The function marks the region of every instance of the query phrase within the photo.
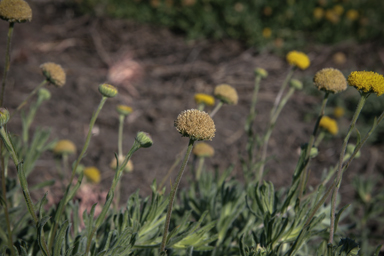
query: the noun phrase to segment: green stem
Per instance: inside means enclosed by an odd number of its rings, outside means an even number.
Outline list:
[[[72,171],[70,179],[62,200],[60,202],[54,218],[54,224],[52,230],[51,228],[50,237],[48,248],[52,248],[55,236],[59,223],[62,214],[65,208],[65,202],[67,201],[67,197],[75,175],[77,169],[79,164],[83,157],[89,145],[91,137],[92,137],[92,130],[96,120],[104,104],[108,98],[103,96],[96,111],[96,112],[93,113],[89,126],[88,135],[87,135],[85,143]]]
[[[320,144],[324,138],[325,136],[325,131],[321,131],[317,137],[314,143],[314,147],[315,147],[317,148]]]
[[[275,112],[271,117],[270,122],[268,126],[268,129],[264,137],[261,160],[260,161],[260,167],[258,171],[257,178],[257,179],[260,185],[261,184],[264,171],[265,163],[267,154],[268,144],[271,135],[277,120],[277,119],[283,108],[286,104],[295,91],[295,88],[291,88],[281,101],[278,107],[275,111]]]
[[[29,138],[29,130],[32,123],[36,114],[38,109],[42,103],[44,99],[38,98],[35,104],[32,105],[29,112],[25,122],[23,122],[23,129],[22,127],[23,132],[22,136],[24,145],[27,145]]]
[[[253,118],[252,122],[253,121],[255,117],[255,109],[257,101],[257,98],[260,86],[261,77],[257,75],[255,78],[254,90],[253,91],[252,99],[250,111],[250,114]]]
[[[205,104],[203,103],[199,103],[198,106],[198,110],[203,111],[205,107]]]
[[[3,106],[4,93],[6,84],[6,80],[7,76],[10,66],[10,52],[11,40],[13,32],[14,26],[14,22],[10,22],[9,25],[8,33],[7,38],[7,43],[6,50],[5,63],[3,77],[2,82],[2,86],[0,100],[0,107]]]
[[[336,199],[338,191],[340,187],[342,178],[343,162],[344,157],[346,148],[351,134],[355,126],[356,122],[363,107],[366,101],[370,94],[368,93],[362,93],[361,97],[355,112],[352,120],[347,134],[344,140],[342,148],[340,155],[338,168],[335,188],[333,189],[331,205],[331,216],[330,231],[328,244],[333,244],[334,231],[335,221]]]
[[[223,103],[221,100],[215,107],[210,114],[210,117],[213,117],[218,111],[221,107],[222,107]]]
[[[118,138],[118,155],[119,157],[123,155],[122,143],[123,139],[123,133],[124,119],[124,115],[119,115],[119,121]]]
[[[288,73],[277,95],[272,109],[270,113],[270,114],[271,119],[275,112],[280,103],[280,101],[282,97],[284,91],[288,84],[288,83],[292,76],[295,69],[294,66],[290,66]]]
[[[17,108],[12,114],[11,117],[25,106],[30,98],[41,88],[47,83],[47,80],[45,80],[39,84],[27,97]]]
[[[196,180],[198,181],[200,180],[203,167],[205,160],[205,158],[203,157],[199,157],[198,167],[196,173]]]
[[[160,251],[160,253],[165,251],[165,247],[166,245],[168,232],[173,205],[176,193],[182,177],[184,171],[194,144],[194,140],[190,138],[187,150],[183,161],[179,172],[174,184],[173,183],[172,190],[170,195],[170,199],[167,212],[165,225],[163,235]]]
[[[8,201],[6,195],[6,185],[5,168],[5,164],[4,159],[1,155],[1,167],[2,187],[2,196],[4,200],[4,213],[6,221],[8,237],[8,245],[12,256],[15,255],[15,251],[14,251],[12,235],[10,224],[9,214],[8,209]],[[2,139],[0,145],[1,149],[0,152],[4,151],[3,150],[3,142]]]
[[[13,161],[16,166],[19,180],[21,186],[23,191],[24,198],[26,202],[29,212],[30,213],[37,228],[38,223],[39,221],[35,212],[34,206],[29,192],[28,185],[25,175],[25,173],[23,169],[22,162],[20,162],[11,142],[3,126],[1,127],[0,128],[0,135],[3,141],[5,146],[10,154]],[[42,248],[41,249],[45,251],[49,254],[45,240],[44,235],[43,233],[42,240]],[[37,232],[39,232],[38,229]]]

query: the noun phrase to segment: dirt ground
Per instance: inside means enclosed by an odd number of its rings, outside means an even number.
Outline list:
[[[173,163],[177,154],[187,145],[188,139],[180,136],[173,126],[173,121],[181,111],[196,107],[193,98],[194,93],[212,93],[216,85],[226,83],[235,87],[239,95],[239,104],[235,106],[224,106],[214,118],[217,130],[216,136],[210,144],[215,148],[215,156],[207,162],[210,168],[217,167],[222,170],[230,164],[235,164],[234,175],[243,180],[239,156],[245,154],[245,142],[244,123],[249,110],[254,78],[253,71],[255,67],[265,68],[269,73],[268,78],[262,81],[257,109],[258,113],[254,129],[259,132],[264,131],[271,106],[289,67],[284,59],[270,53],[247,47],[241,43],[231,40],[213,41],[209,40],[189,41],[167,29],[128,21],[74,15],[74,10],[59,3],[43,2],[32,2],[33,18],[32,23],[16,24],[13,37],[12,60],[5,97],[5,106],[12,112],[18,105],[43,79],[39,67],[43,62],[54,62],[62,65],[67,73],[67,82],[63,88],[48,87],[52,94],[52,99],[42,105],[32,127],[52,127],[52,139],[71,139],[80,150],[85,140],[90,118],[101,98],[97,88],[100,83],[108,82],[119,87],[119,96],[108,100],[100,114],[88,152],[82,163],[87,166],[96,165],[102,172],[101,189],[107,190],[111,184],[113,172],[108,165],[117,150],[118,115],[115,110],[116,104],[125,104],[133,107],[134,111],[125,124],[123,145],[125,153],[129,150],[138,131],[150,132],[154,142],[152,148],[139,150],[133,157],[134,172],[123,177],[122,203],[133,192],[140,188],[140,194],[147,197],[153,179],[161,180]],[[307,142],[314,122],[303,122],[306,113],[314,113],[321,101],[320,97],[310,96],[303,92],[296,92],[281,115],[269,145],[269,155],[275,156],[267,165],[269,173],[265,179],[273,181],[277,187],[289,185],[298,157],[297,150],[301,144]],[[362,70],[380,63],[378,45],[371,43],[359,46],[352,43],[344,43],[333,47],[323,46],[312,46],[301,50],[308,53],[312,63],[310,69],[295,72],[294,78],[312,78],[316,71],[326,67],[335,67],[343,71]],[[353,198],[350,182],[353,177],[369,171],[375,175],[384,174],[384,159],[380,157],[384,149],[383,145],[365,146],[361,158],[355,161],[344,177],[341,194],[346,202]],[[320,146],[320,155],[312,162],[310,183],[316,185],[323,169],[336,163],[343,138],[339,134],[335,139],[327,141]],[[29,178],[31,182],[56,177],[53,155],[48,152],[38,162],[33,174]],[[347,63],[339,65],[333,64],[332,55],[341,50],[347,57]],[[20,133],[21,120],[17,115],[8,126],[8,130],[14,133]],[[126,67],[125,80],[107,74],[122,65]],[[6,46],[7,22],[0,22],[0,44]],[[1,47],[0,56],[4,56],[5,47]],[[0,68],[5,67],[1,60]]]

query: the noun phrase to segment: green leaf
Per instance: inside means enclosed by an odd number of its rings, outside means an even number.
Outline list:
[[[49,256],[50,255],[46,246],[45,241],[44,234],[44,230],[43,228],[46,223],[47,223],[50,218],[49,216],[45,216],[40,221],[39,220],[37,224],[38,236],[38,243],[40,248],[42,252],[45,256]]]
[[[44,181],[40,183],[35,185],[36,186],[31,187],[31,190],[35,190],[43,188],[49,186],[53,186],[55,184],[55,180],[47,180],[49,181]]]
[[[351,204],[349,204],[345,206],[336,214],[335,218],[335,222],[334,233],[336,233],[338,225],[338,223],[342,213],[343,213],[343,211],[347,209],[350,205]]]
[[[53,252],[52,256],[59,256],[61,255],[61,251],[64,246],[65,239],[65,235],[69,226],[69,222],[66,220],[62,225],[55,239],[55,241],[54,245]]]

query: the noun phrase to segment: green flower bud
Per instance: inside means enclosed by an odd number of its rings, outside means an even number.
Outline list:
[[[1,127],[7,123],[9,121],[10,115],[8,110],[4,108],[0,108],[0,127]]]
[[[262,78],[266,78],[268,75],[268,73],[265,69],[261,68],[255,68],[255,69],[254,71],[256,76],[260,76]]]
[[[51,93],[49,92],[50,91],[44,88],[42,88],[38,90],[38,98],[44,101],[45,100],[49,100],[51,97]]]
[[[118,105],[116,108],[117,112],[121,115],[127,116],[128,115],[132,113],[133,111],[134,110],[130,107],[125,105]]]
[[[135,140],[137,142],[140,144],[140,147],[145,148],[151,147],[153,143],[151,136],[148,133],[144,132],[138,132],[136,137]]]
[[[296,79],[291,79],[290,82],[290,86],[295,89],[298,90],[302,90],[303,86],[302,82]]]
[[[356,146],[353,144],[348,144],[347,146],[346,153],[350,155],[352,155],[354,151]],[[361,155],[361,154],[360,150],[359,150],[356,155],[355,158],[359,158]]]
[[[117,88],[109,84],[104,84],[106,83],[99,85],[99,92],[105,97],[111,98],[116,96],[118,92]]]
[[[318,149],[316,147],[312,147],[310,153],[310,158],[315,158],[318,154]]]

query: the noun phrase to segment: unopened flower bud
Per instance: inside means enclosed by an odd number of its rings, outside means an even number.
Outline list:
[[[295,89],[298,90],[302,90],[303,86],[302,82],[296,79],[291,79],[290,82],[290,86]]]
[[[254,72],[255,72],[256,75],[261,77],[262,78],[266,78],[268,75],[268,73],[265,69],[261,68],[255,68]]]
[[[105,97],[111,98],[116,96],[118,92],[117,88],[109,84],[104,84],[106,83],[99,85],[99,92]]]
[[[45,100],[49,100],[51,97],[51,93],[49,92],[50,91],[44,88],[42,88],[38,90],[38,94],[37,92],[39,98],[44,101]]]
[[[130,107],[125,105],[118,105],[116,108],[117,112],[121,115],[126,116],[132,113],[133,111],[134,110]]]
[[[140,147],[145,148],[151,147],[153,143],[151,136],[148,133],[144,132],[138,132],[136,136],[135,141],[137,141],[140,145]]]
[[[0,108],[0,127],[1,127],[7,123],[9,121],[10,115],[8,110],[4,108]]]

